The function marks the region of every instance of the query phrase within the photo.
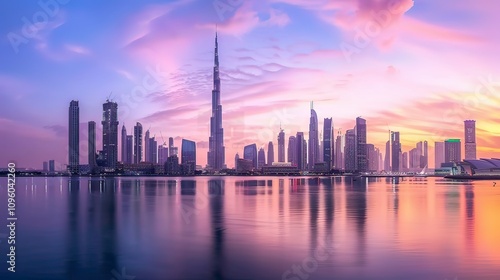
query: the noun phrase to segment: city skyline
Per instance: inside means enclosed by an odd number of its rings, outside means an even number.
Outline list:
[[[319,119],[333,118],[333,126],[343,132],[354,126],[354,119],[360,115],[368,121],[367,142],[384,151],[388,130],[400,132],[401,150],[407,152],[419,141],[427,140],[429,144],[429,162],[434,162],[433,143],[450,139],[462,139],[462,156],[464,140],[463,120],[476,119],[476,136],[477,158],[498,156],[500,139],[499,116],[496,109],[500,104],[497,93],[499,72],[492,57],[499,44],[489,24],[491,8],[496,2],[486,1],[448,5],[449,1],[436,3],[400,2],[406,9],[395,17],[393,24],[347,60],[341,47],[344,42],[353,45],[354,31],[341,24],[353,20],[362,27],[370,21],[369,14],[387,10],[382,4],[376,6],[373,1],[361,1],[357,4],[322,5],[320,0],[307,4],[291,1],[263,1],[260,5],[244,2],[221,19],[212,4],[195,1],[173,1],[163,4],[148,3],[125,8],[124,15],[110,19],[128,26],[142,21],[148,31],[135,29],[128,33],[118,32],[116,43],[106,44],[106,33],[90,25],[79,38],[72,34],[76,27],[90,21],[90,12],[96,7],[76,7],[74,3],[60,6],[59,11],[41,29],[39,37],[18,45],[16,53],[8,37],[0,46],[2,52],[17,54],[4,57],[6,68],[0,68],[0,88],[7,100],[1,105],[0,127],[3,137],[0,152],[2,164],[14,159],[22,167],[40,168],[44,160],[53,159],[60,163],[68,163],[67,139],[69,129],[65,122],[68,102],[73,99],[78,100],[80,109],[80,146],[88,142],[87,121],[102,121],[100,107],[112,90],[112,100],[118,103],[118,121],[131,131],[136,122],[142,123],[157,136],[161,133],[174,137],[179,147],[182,137],[197,142],[197,163],[206,165],[207,137],[209,128],[213,55],[213,37],[217,23],[220,47],[223,117],[226,150],[225,161],[230,166],[236,152],[241,153],[245,145],[256,143],[259,150],[271,141],[279,148],[276,137],[281,123],[287,139],[298,132],[304,132],[304,140],[308,141],[309,102],[313,100]],[[42,8],[36,5],[8,3],[17,6],[0,29],[4,34],[21,34],[23,16],[29,17]],[[470,15],[456,22],[424,17],[429,8]],[[188,25],[177,32],[163,26],[177,26],[184,20],[178,11],[192,16],[197,28]],[[321,10],[341,13],[355,10],[355,18],[335,16],[333,21],[326,20]],[[147,80],[146,96],[131,96],[137,86],[141,86]],[[97,125],[97,150],[102,148],[102,126]],[[442,56],[434,51],[452,47],[456,52]],[[81,149],[79,163],[86,163],[87,151]],[[303,32],[298,26],[306,18],[309,29]],[[165,73],[167,77],[156,83],[155,76]],[[73,87],[76,76],[82,83],[82,87]],[[419,61],[432,61],[432,68]],[[81,19],[72,16],[78,11],[82,13]],[[325,44],[325,35],[331,35],[331,40]],[[26,65],[36,65],[29,72]],[[190,134],[186,133],[185,127],[191,127]],[[206,16],[194,20],[201,13]]]

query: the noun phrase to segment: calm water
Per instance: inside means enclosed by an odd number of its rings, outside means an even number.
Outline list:
[[[6,235],[7,203],[6,178],[0,178],[0,215],[1,261],[0,279],[241,279],[500,279],[500,186],[494,187],[492,181],[470,182],[454,182],[431,178],[408,179],[395,182],[391,179],[311,178],[289,178],[267,177],[126,178],[82,179],[56,178],[17,178],[17,229],[16,273],[8,273]]]

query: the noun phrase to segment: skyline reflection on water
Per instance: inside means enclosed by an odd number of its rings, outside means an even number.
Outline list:
[[[130,279],[187,279],[463,279],[500,279],[500,189],[493,187],[491,181],[465,182],[448,181],[438,178],[410,178],[397,180],[390,178],[355,179],[347,177],[254,177],[133,178],[17,178],[16,274],[7,271],[7,245],[4,238],[0,244],[3,267],[0,273],[1,279]],[[5,177],[0,184],[0,201],[7,201]],[[6,208],[0,214],[0,219],[6,223],[7,214]]]

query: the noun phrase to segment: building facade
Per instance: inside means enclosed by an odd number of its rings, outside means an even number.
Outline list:
[[[68,120],[69,120],[68,133],[69,133],[68,138],[69,142],[68,143],[69,150],[68,159],[69,159],[68,170],[71,174],[79,174],[79,155],[80,157],[79,150],[79,105],[78,101],[73,100],[70,102]]]

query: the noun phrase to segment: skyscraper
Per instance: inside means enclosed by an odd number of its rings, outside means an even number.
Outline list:
[[[296,144],[295,142],[296,148],[296,154],[297,166],[300,171],[305,170],[307,161],[304,157],[304,145],[305,141],[303,132],[297,132],[296,137]]]
[[[461,146],[460,139],[448,139],[446,140],[445,141],[445,161],[446,163],[453,162],[457,163],[461,161]]]
[[[442,163],[445,163],[445,152],[444,142],[435,142],[435,168],[440,168]]]
[[[265,158],[265,152],[263,148],[260,148],[258,154],[258,159],[257,168],[262,168],[265,164],[266,163]]]
[[[196,170],[196,143],[193,141],[182,139],[181,154],[181,162],[182,174],[185,175],[194,175]]]
[[[278,135],[278,162],[285,162],[285,135],[284,130],[280,128],[280,131]]]
[[[267,161],[267,165],[271,166],[274,161],[274,148],[273,143],[271,140],[268,144],[268,148]]]
[[[126,149],[127,147],[126,154],[126,163],[131,164],[133,163],[134,159],[134,148],[133,139],[133,135],[127,135],[126,140]]]
[[[215,40],[215,53],[213,75],[212,105],[212,115],[210,119],[210,126],[209,149],[207,156],[208,168],[217,171],[222,169],[225,165],[225,151],[223,135],[222,118],[222,108],[220,100],[221,80],[220,81],[219,70],[218,43],[217,33],[216,35]]]
[[[400,137],[400,133],[398,132],[391,132],[391,152],[392,160],[391,165],[393,173],[394,172],[399,172],[400,170],[400,158],[401,150]]]
[[[391,148],[390,141],[387,141],[386,144],[385,156],[384,163],[384,171],[388,172],[391,171],[391,156],[390,151]]]
[[[403,152],[402,155],[402,162],[401,166],[403,169],[403,171],[407,171],[408,167],[408,152]]]
[[[287,160],[293,165],[291,166],[297,166],[297,153],[296,138],[295,136],[291,136],[289,137],[288,146],[288,156]]]
[[[149,147],[149,152],[148,159],[149,157],[149,162],[155,164],[157,163],[157,150],[158,152],[157,146],[157,142],[155,139],[155,137],[150,137],[149,140],[148,149]]]
[[[368,170],[367,153],[366,147],[367,135],[367,129],[366,120],[362,118],[358,117],[356,120],[355,135],[356,133],[356,170],[360,172],[365,172]]]
[[[356,134],[354,129],[350,129],[346,131],[345,137],[345,145],[344,150],[345,160],[345,170],[349,172],[354,172],[356,169]]]
[[[256,144],[252,144],[244,147],[244,159],[251,160],[252,162],[252,166],[255,170],[257,167],[257,151]]]
[[[169,150],[167,146],[165,145],[162,145],[158,146],[158,163],[162,165],[164,165],[168,158],[168,152]]]
[[[329,171],[332,167],[332,163],[333,149],[332,140],[333,136],[332,131],[333,130],[332,123],[332,118],[324,118],[323,137],[323,160],[327,165]]]
[[[145,132],[144,139],[144,161],[147,162],[152,162],[151,157],[150,159],[151,154],[150,147],[150,134],[149,129]]]
[[[137,122],[135,127],[134,125],[134,164],[139,164],[142,160],[142,134],[143,130],[142,125],[141,123]]]
[[[235,165],[234,166],[235,170],[238,170],[238,161],[240,158],[238,153],[236,153],[235,158]]]
[[[73,100],[70,102],[68,120],[69,120],[68,133],[69,133],[68,137],[69,143],[69,154],[68,156],[69,160],[68,171],[72,174],[77,174],[79,171],[79,105],[78,101]]]
[[[311,107],[310,112],[311,110],[309,129],[309,137],[308,160],[308,166],[310,170],[313,170],[314,166],[319,160],[319,149],[318,126],[318,120],[316,112],[313,108],[313,102],[311,102]]]
[[[335,154],[334,152],[335,158],[335,168],[339,170],[345,169],[344,168],[344,153],[342,145],[342,136],[341,131],[339,131],[335,142]]]
[[[472,160],[476,159],[476,139],[475,124],[475,120],[468,120],[464,121],[464,131],[465,159],[467,160]]]
[[[125,126],[126,125],[122,125],[121,138],[121,160],[123,163],[127,163],[127,132]]]
[[[174,153],[174,141],[173,137],[169,137],[169,156],[173,155]]]
[[[96,123],[93,121],[89,121],[88,124],[88,163],[90,167],[91,171],[96,165]]]
[[[378,160],[379,162],[379,149],[377,148],[372,144],[366,144],[367,155],[367,159],[368,167],[367,171],[374,172],[378,171],[379,165]]]
[[[118,125],[119,123],[117,119],[118,114],[117,113],[118,106],[116,102],[114,102],[107,100],[103,105],[103,118],[102,122],[103,128],[103,151],[106,163],[106,167],[115,168],[118,160]]]
[[[422,168],[428,167],[428,143],[429,142],[425,141],[423,143],[424,146],[422,147],[424,148],[423,151],[423,162],[421,162],[421,168]]]

